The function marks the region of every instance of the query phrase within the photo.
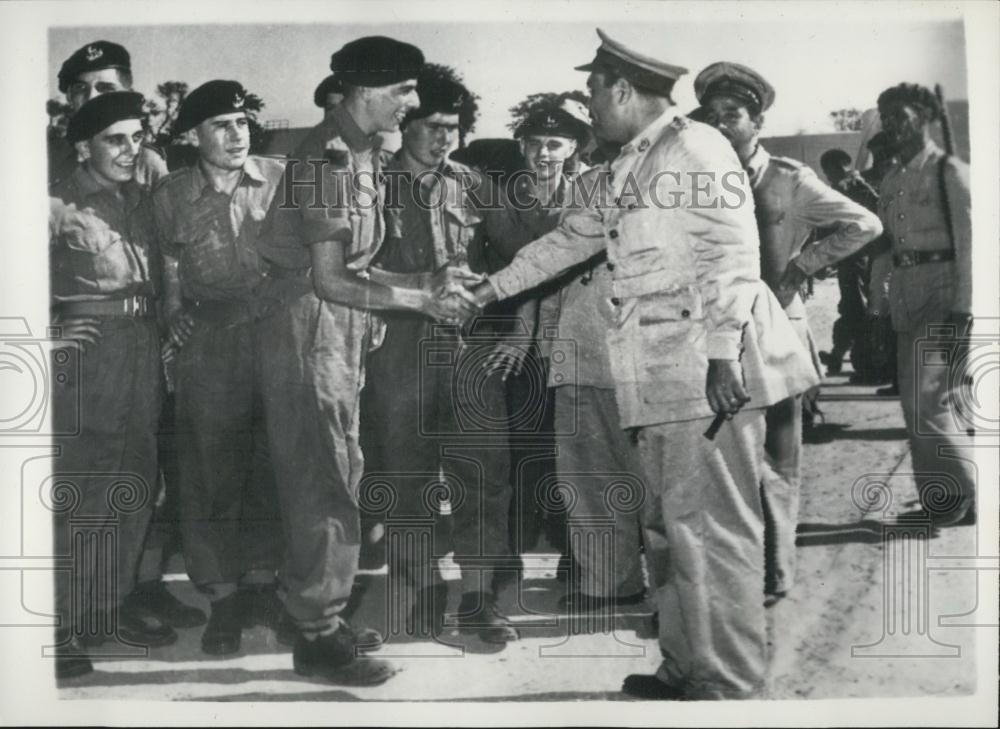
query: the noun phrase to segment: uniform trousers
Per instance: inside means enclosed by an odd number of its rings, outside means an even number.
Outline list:
[[[463,342],[419,317],[388,315],[384,344],[369,357],[369,376],[374,384],[369,400],[372,421],[377,424],[381,473],[367,473],[367,482],[382,481],[391,487],[390,505],[386,510],[386,532],[391,574],[404,577],[420,588],[440,579],[435,563],[443,554],[435,553],[433,533],[442,502],[446,499],[451,511],[450,547],[461,570],[463,592],[493,592],[513,570],[508,538],[508,512],[510,501],[508,437],[504,387],[499,373],[488,374],[483,366],[496,343],[494,336],[468,337]]]
[[[763,579],[763,521],[759,487],[764,449],[765,418],[763,409],[742,410],[710,440],[703,435],[713,419],[707,418],[642,427],[638,432],[638,446],[649,492],[642,513],[651,580],[656,590],[662,662],[657,674],[661,681],[685,690],[692,698],[748,698],[765,686],[767,660],[765,619],[761,590]]]
[[[642,592],[644,587],[639,555],[640,539],[639,511],[649,495],[643,478],[637,445],[621,427],[613,388],[566,385],[555,388],[555,426],[558,437],[557,473],[560,481],[574,490],[570,498],[569,531],[573,556],[580,574],[579,586],[586,595],[602,597],[631,596]]]
[[[268,437],[286,543],[286,557],[278,577],[286,592],[285,607],[303,632],[314,634],[328,631],[338,620],[337,616],[347,604],[357,569],[360,544],[358,489],[364,466],[359,441],[360,393],[364,383],[363,357],[368,342],[370,313],[321,300],[311,291],[286,302],[258,322],[261,383]]]
[[[968,423],[959,417],[955,403],[974,408],[973,402],[963,401],[962,380],[967,373],[959,362],[952,362],[954,352],[948,337],[941,339],[938,331],[948,318],[954,294],[954,263],[933,263],[895,269],[891,280],[892,322],[897,331],[897,364],[900,398],[910,445],[914,474],[920,500],[925,509],[939,516],[954,512],[958,515],[975,502],[976,478],[975,464],[968,459],[973,445],[967,433]]]
[[[214,601],[233,593],[239,582],[272,584],[283,553],[279,510],[265,426],[260,377],[260,343],[256,324],[250,320],[226,327],[199,320],[193,333],[177,357],[177,421],[180,467],[182,534],[187,569],[193,583]]]
[[[156,433],[161,395],[159,339],[155,322],[150,318],[99,317],[100,338],[82,352],[67,348],[57,350],[54,356],[67,359],[59,371],[67,376],[53,382],[54,425],[57,433],[76,432],[53,439],[59,451],[53,466],[53,489],[55,554],[71,557],[72,568],[56,571],[55,590],[56,607],[62,624],[87,634],[105,631],[111,626],[98,624],[99,617],[118,607],[133,588],[157,493]]]

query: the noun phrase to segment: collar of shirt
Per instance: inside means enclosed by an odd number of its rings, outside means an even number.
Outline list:
[[[899,174],[905,175],[911,172],[916,174],[920,172],[931,159],[942,153],[940,149],[931,139],[924,147],[913,159],[904,164],[898,164],[896,169]]]
[[[646,151],[658,137],[663,128],[670,124],[675,116],[672,107],[665,110],[662,114],[657,117],[633,139],[622,148],[618,158],[621,158],[636,151],[641,153]]]
[[[768,166],[771,156],[763,146],[758,143],[753,153],[743,166],[749,175],[751,187],[756,187],[761,177]]]
[[[330,117],[324,121],[324,125],[337,133],[329,136],[340,135],[354,153],[374,150],[381,146],[382,138],[378,133],[367,135],[362,131],[346,108],[341,104],[337,104],[331,111]]]
[[[71,177],[73,184],[84,198],[102,196],[115,200],[119,199],[113,190],[102,186],[94,177],[85,163],[77,165]],[[119,190],[122,198],[130,210],[139,204],[142,190],[133,178],[120,185]]]
[[[211,181],[204,172],[200,161],[193,165],[194,172],[191,176],[193,199],[197,200],[208,194],[216,192]],[[242,170],[236,186],[237,188],[248,183],[258,186],[262,185],[266,182],[266,178],[262,172],[256,160],[252,157],[248,156]]]

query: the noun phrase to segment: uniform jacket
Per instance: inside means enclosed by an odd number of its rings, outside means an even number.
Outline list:
[[[890,285],[890,310],[894,328],[903,332],[925,322],[941,322],[952,311],[971,312],[972,292],[972,265],[971,204],[967,165],[953,156],[944,165],[944,180],[954,235],[953,241],[946,221],[938,170],[945,153],[932,142],[905,165],[896,165],[887,174],[880,187],[879,213],[890,236],[894,254],[920,250],[955,250],[955,260],[894,269]]]
[[[877,216],[821,181],[810,168],[795,160],[772,156],[760,144],[745,165],[750,176],[759,226],[761,253],[761,277],[774,291],[789,263],[793,263],[807,274],[813,274],[850,256],[882,232],[882,226]],[[800,297],[796,296],[786,309],[789,318],[805,318],[805,307]],[[821,239],[804,247],[804,243],[815,228],[833,229]]]
[[[623,428],[712,417],[704,392],[709,359],[740,359],[754,407],[764,407],[818,384],[810,359],[774,296],[760,278],[759,242],[752,195],[735,153],[723,137],[709,126],[664,113],[621,150],[619,156],[605,167],[597,192],[580,186],[558,229],[521,249],[510,266],[489,278],[499,295],[510,296],[527,289],[606,249],[613,270],[612,293],[617,317],[607,339]]]

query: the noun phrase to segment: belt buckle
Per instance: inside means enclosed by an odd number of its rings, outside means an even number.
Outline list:
[[[898,254],[898,264],[902,267],[909,267],[914,265],[915,261],[915,257],[912,251],[903,251]]]

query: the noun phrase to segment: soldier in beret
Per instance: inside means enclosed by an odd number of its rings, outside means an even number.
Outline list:
[[[64,61],[58,74],[58,88],[65,96],[74,114],[86,101],[98,95],[113,91],[132,90],[132,72],[129,52],[122,46],[112,42],[100,40],[86,44]],[[135,180],[147,188],[168,172],[164,157],[153,147],[143,144],[137,157]],[[78,162],[76,150],[57,141],[49,147],[49,183],[54,184],[73,172]]]
[[[656,675],[633,674],[624,680],[625,693],[648,699],[750,697],[762,690],[766,675],[766,627],[760,591],[763,580],[763,523],[759,494],[764,438],[764,408],[816,384],[816,374],[776,300],[760,279],[756,223],[738,158],[726,141],[708,127],[674,115],[671,90],[685,69],[637,53],[599,31],[602,43],[593,61],[579,69],[589,71],[590,112],[597,137],[623,146],[616,158],[601,167],[601,189],[567,210],[557,229],[519,250],[513,262],[473,291],[480,303],[511,296],[538,285],[605,250],[613,269],[611,287],[614,322],[608,333],[608,348],[621,426],[633,430],[646,483],[626,500],[642,514],[651,578],[657,589],[660,643],[664,659]]]
[[[776,97],[773,87],[754,70],[736,63],[718,62],[707,66],[695,80],[695,94],[705,110],[705,122],[719,130],[733,147],[748,175],[753,192],[760,238],[761,277],[778,298],[802,342],[816,352],[799,289],[807,277],[854,254],[881,233],[882,227],[875,215],[819,180],[809,167],[794,160],[771,156],[758,141],[765,113]],[[795,574],[795,545],[801,475],[802,427],[802,399],[796,396],[774,403],[768,410],[766,448],[768,463],[762,478],[767,563],[764,604],[772,605],[793,587]],[[823,228],[826,235],[807,247],[803,244],[815,228]]]
[[[969,385],[963,360],[972,324],[972,254],[971,207],[967,163],[943,152],[932,140],[930,127],[943,114],[937,99],[927,87],[905,83],[885,90],[878,98],[878,109],[889,148],[898,160],[882,180],[879,192],[879,213],[891,241],[894,265],[889,286],[889,305],[893,327],[896,332],[899,394],[909,437],[916,483],[924,516],[939,526],[975,524],[975,466],[960,453],[972,447],[966,431],[969,425],[959,412],[960,405],[970,401],[961,390]],[[950,346],[950,367],[935,366],[921,351],[935,328],[948,332],[941,339]]]
[[[559,603],[571,612],[606,610],[642,602],[644,589],[638,550],[640,525],[635,513],[616,513],[608,508],[607,492],[612,483],[627,479],[642,484],[637,448],[620,425],[606,336],[614,321],[614,308],[609,302],[612,297],[612,266],[605,255],[600,255],[540,288],[528,301],[534,306],[522,309],[522,316],[533,322],[542,358],[542,366],[524,369],[519,359],[510,358],[517,379],[508,379],[530,393],[546,388],[552,431],[559,437],[550,444],[556,453],[555,470],[574,486],[570,515],[578,526],[596,520],[614,521],[613,545],[609,548],[603,538],[580,537],[572,554],[579,577]],[[555,229],[565,208],[580,204],[578,200],[598,184],[600,168],[567,175],[567,166],[594,138],[589,125],[565,107],[553,109],[543,107],[529,114],[515,132],[533,176],[527,179],[540,205],[528,215],[538,237]],[[547,539],[570,559],[566,519],[549,513],[543,523]],[[530,472],[526,463],[523,504],[537,504],[529,476],[544,477],[536,455]],[[549,355],[558,341],[575,343],[575,357],[551,359]],[[522,533],[531,536],[530,525],[539,518],[530,512],[522,517]],[[522,384],[536,370],[542,371],[541,384]],[[526,400],[524,395],[511,410],[518,412]]]
[[[253,309],[266,269],[255,245],[285,168],[281,161],[249,154],[250,130],[245,105],[247,92],[238,81],[212,80],[188,94],[179,109],[174,132],[187,135],[198,152],[197,164],[174,171],[155,186],[153,193],[155,220],[164,266],[164,306],[172,352],[176,354],[176,418],[179,443],[181,528],[186,562],[192,583],[211,600],[211,615],[200,642],[205,653],[221,656],[239,651],[242,627],[256,617],[279,616],[274,576],[282,550],[274,479],[269,457],[258,368],[260,344]]]
[[[518,634],[497,606],[496,595],[509,551],[506,515],[510,500],[508,444],[503,383],[498,373],[481,377],[472,374],[503,333],[492,329],[491,319],[477,320],[463,336],[440,326],[423,312],[387,312],[385,342],[369,356],[368,375],[372,389],[365,402],[374,430],[381,473],[369,473],[369,478],[391,482],[398,501],[388,517],[432,518],[427,483],[434,489],[440,468],[448,477],[454,558],[462,571],[462,595],[458,610],[458,627],[494,644],[517,640]],[[427,63],[418,76],[419,107],[410,110],[402,122],[402,147],[384,167],[387,178],[386,239],[374,265],[396,275],[427,277],[450,266],[485,274],[490,256],[508,259],[528,238],[514,210],[500,204],[499,193],[485,177],[448,157],[461,134],[470,131],[477,117],[475,97],[451,68]],[[391,576],[408,580],[418,590],[407,630],[432,637],[440,633],[448,588],[438,573],[434,554],[401,550],[389,563],[402,571]],[[444,354],[455,360],[452,367],[436,366]]]
[[[70,554],[70,517],[117,518],[116,554],[96,553],[96,562],[82,558],[71,579],[64,571],[56,574],[56,602],[58,615],[56,674],[60,677],[78,676],[93,670],[84,650],[98,650],[108,639],[153,647],[173,643],[178,637],[169,625],[136,610],[125,600],[133,587],[156,496],[157,478],[156,428],[159,413],[161,377],[156,305],[158,290],[157,261],[148,198],[134,177],[143,134],[142,95],[115,90],[84,103],[69,122],[67,137],[82,160],[73,173],[50,189],[50,265],[53,325],[61,331],[58,343],[69,362],[67,380],[53,383],[55,433],[79,432],[54,439],[60,450],[53,468],[57,481],[71,483],[77,503],[73,510],[57,513],[55,527],[57,554]],[[114,559],[116,583],[105,586],[102,576]],[[135,507],[107,512],[123,499]]]
[[[317,86],[314,92],[314,105],[324,110],[324,119],[328,118],[332,113],[333,108],[337,106],[344,98],[343,88],[336,74],[331,74],[322,80]]]
[[[371,311],[400,310],[419,312],[434,320],[457,321],[474,310],[460,283],[471,275],[446,267],[429,276],[384,273],[371,265],[383,241],[384,229],[382,196],[376,182],[383,169],[380,132],[395,132],[410,111],[419,105],[415,82],[423,64],[423,54],[415,46],[377,35],[350,42],[331,56],[331,69],[340,79],[346,96],[290,156],[280,188],[271,205],[258,249],[268,264],[269,286],[293,283],[301,288],[259,323],[259,335],[266,343],[260,362],[267,428],[286,533],[288,556],[281,575],[287,594],[285,605],[301,631],[293,653],[295,672],[347,685],[384,683],[393,673],[388,663],[356,656],[357,634],[341,615],[351,593],[360,549],[358,490],[364,463],[358,443],[360,394],[365,380],[364,357],[381,335]]]

